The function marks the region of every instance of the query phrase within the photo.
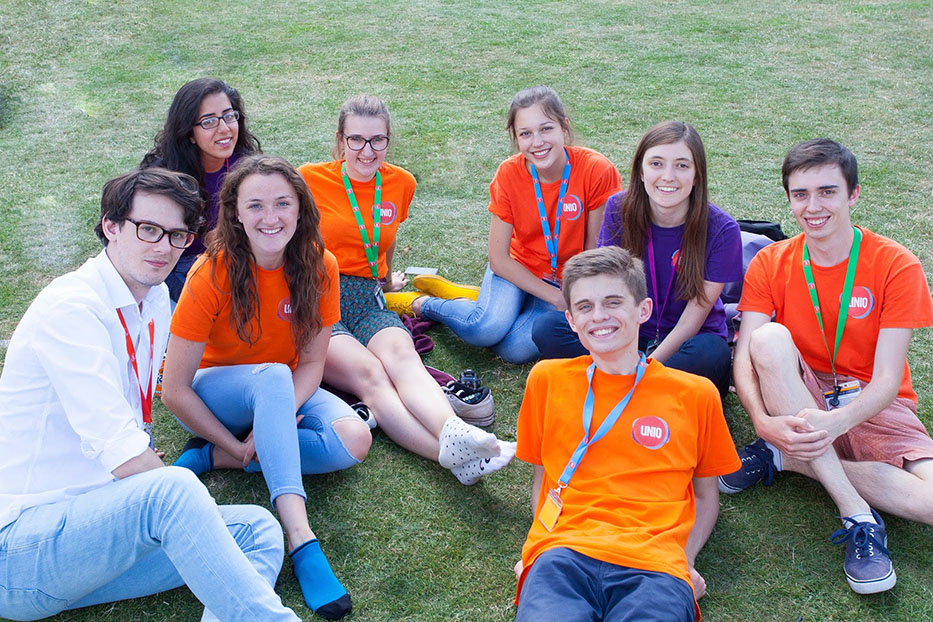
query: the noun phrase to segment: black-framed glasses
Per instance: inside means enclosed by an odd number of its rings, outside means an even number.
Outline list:
[[[390,138],[384,135],[377,135],[367,139],[359,135],[347,135],[343,134],[348,148],[354,151],[362,151],[368,143],[374,151],[384,151],[388,146]]]
[[[183,229],[168,230],[157,224],[146,221],[138,221],[129,218],[125,219],[136,226],[136,234],[138,239],[145,242],[154,244],[159,242],[167,233],[170,245],[176,248],[183,249],[189,247],[194,241],[197,236],[194,232]]]
[[[228,126],[238,122],[240,114],[237,110],[231,110],[219,116],[207,117],[197,122],[196,125],[200,125],[203,129],[208,130],[216,128],[219,125],[221,118]]]

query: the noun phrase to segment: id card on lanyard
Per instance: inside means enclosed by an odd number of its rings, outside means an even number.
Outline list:
[[[849,311],[854,280],[862,237],[861,231],[853,226],[854,236],[850,251],[843,288],[840,298],[834,348],[831,352],[827,340],[811,265],[809,251],[805,242],[803,246],[802,266],[810,297],[826,350],[830,358],[834,387],[832,392],[826,392],[824,398],[827,408],[831,410],[851,402],[860,392],[856,381],[853,387],[851,382],[839,385],[835,364]]]
[[[571,171],[571,164],[568,151],[564,149],[566,161],[563,170],[557,205],[554,229],[552,233],[543,198],[539,176],[534,165],[530,165],[530,172],[532,177],[534,190],[546,248],[550,259],[551,274],[543,276],[544,281],[558,288],[562,285],[557,275],[558,267],[558,249],[562,211]]]
[[[557,523],[562,510],[561,493],[568,486],[571,479],[590,446],[602,438],[616,423],[627,406],[647,367],[646,359],[644,353],[639,353],[639,361],[636,368],[634,384],[627,394],[614,406],[596,432],[590,437],[590,430],[594,405],[594,398],[592,388],[592,381],[595,369],[595,362],[587,368],[588,389],[584,404],[582,416],[583,422],[583,437],[571,456],[559,480],[556,488],[550,489],[537,518],[547,531],[551,532]]]
[[[154,443],[152,415],[152,384],[154,357],[154,319],[149,320],[148,331],[150,344],[149,351],[149,374],[145,393],[139,375],[136,351],[121,309],[117,309],[117,313],[125,333],[127,354],[135,374],[140,395],[143,427],[149,437],[149,449],[155,449]]]
[[[346,172],[346,164],[344,161],[341,165],[341,173],[342,179],[354,217],[358,226],[365,255],[373,278],[377,282],[374,291],[374,296],[380,309],[386,309],[386,303],[378,273],[378,262],[381,225],[381,213],[382,181],[380,172],[376,170],[375,177],[374,199],[372,208],[373,230],[373,236],[370,240],[351,182]]]

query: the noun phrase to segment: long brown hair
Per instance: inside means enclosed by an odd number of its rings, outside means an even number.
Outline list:
[[[262,328],[259,322],[259,304],[255,258],[243,226],[237,219],[238,186],[250,175],[280,175],[292,185],[298,198],[299,216],[295,233],[286,246],[283,270],[289,291],[292,311],[291,318],[291,330],[295,348],[301,351],[323,327],[318,303],[322,293],[330,284],[325,270],[323,257],[324,245],[320,232],[320,215],[307,185],[291,164],[279,157],[264,155],[254,155],[241,159],[226,176],[220,191],[220,206],[217,227],[209,234],[207,252],[212,266],[222,260],[228,273],[230,293],[232,300],[231,323],[240,339],[252,345],[261,338]]]
[[[645,154],[651,147],[684,141],[692,154],[695,167],[694,187],[691,191],[678,262],[676,270],[678,275],[678,298],[685,300],[701,297],[704,291],[707,233],[709,213],[706,156],[702,140],[694,128],[686,122],[669,121],[656,124],[646,132],[638,143],[632,162],[630,181],[627,191],[622,200],[622,212],[621,231],[617,232],[622,241],[622,246],[638,257],[642,257],[651,221],[650,202],[642,180],[642,165]]]
[[[261,142],[248,130],[248,118],[243,101],[238,91],[222,80],[208,77],[202,77],[188,82],[179,88],[169,109],[164,126],[155,137],[153,148],[145,156],[140,167],[159,166],[191,175],[200,183],[204,182],[205,173],[201,161],[199,148],[193,143],[194,128],[197,123],[201,103],[207,96],[217,93],[224,93],[230,101],[232,109],[239,113],[237,142],[234,149],[234,153],[249,154],[261,152]]]

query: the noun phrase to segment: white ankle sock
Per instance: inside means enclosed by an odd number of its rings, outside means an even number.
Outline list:
[[[482,458],[471,461],[457,467],[452,468],[451,471],[461,483],[468,486],[476,483],[485,475],[498,471],[507,465],[511,461],[515,454],[516,448],[516,442],[497,441],[500,449],[500,455],[490,458]]]
[[[467,423],[455,416],[451,416],[444,424],[439,440],[439,452],[438,461],[443,467],[451,469],[479,459],[492,458],[499,455],[500,450],[497,439],[494,435]]]
[[[862,513],[854,514],[848,517],[857,523],[865,523],[878,524],[871,512],[866,513]],[[843,526],[848,529],[852,525],[847,521],[843,521]]]
[[[773,460],[776,470],[779,472],[783,470],[783,456],[779,449],[770,443],[766,441],[765,442],[766,447],[772,452],[773,456]]]

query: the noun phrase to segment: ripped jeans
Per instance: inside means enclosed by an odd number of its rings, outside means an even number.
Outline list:
[[[357,419],[358,415],[344,401],[319,387],[300,408],[296,408],[291,368],[282,363],[267,364],[250,364],[204,368],[197,371],[192,384],[193,389],[215,416],[232,433],[240,439],[252,430],[257,455],[262,467],[254,461],[245,469],[251,472],[262,472],[273,501],[282,494],[297,494],[306,498],[301,478],[302,474],[321,474],[348,468],[360,462],[347,449],[333,427],[335,421],[345,418]],[[296,427],[296,415],[305,415]]]

